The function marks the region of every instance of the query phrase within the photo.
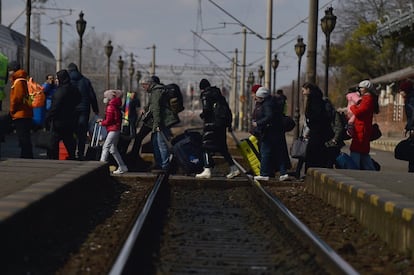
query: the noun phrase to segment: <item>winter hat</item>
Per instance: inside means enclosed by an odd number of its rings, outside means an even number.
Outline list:
[[[152,79],[154,83],[160,84],[160,80],[158,76],[152,75],[154,76],[151,76]]]
[[[202,79],[199,84],[199,86],[200,90],[204,90],[209,87],[211,86],[209,81],[206,79]]]
[[[264,87],[260,87],[256,92],[256,97],[264,98],[268,96],[270,93],[268,89]]]
[[[153,78],[149,76],[147,76],[143,77],[140,81],[140,84],[150,84],[154,83],[154,79]]]
[[[413,89],[413,84],[410,80],[406,80],[402,82],[399,85],[399,91],[409,92],[410,91]]]
[[[67,68],[68,71],[78,71],[78,68],[76,64],[74,63],[70,63]]]
[[[114,97],[118,97],[122,98],[123,94],[124,93],[120,90],[106,90],[104,93],[104,97],[110,99],[112,99]]]
[[[251,91],[252,93],[256,93],[259,88],[262,87],[260,84],[256,84],[252,86]]]
[[[16,61],[13,61],[8,64],[8,69],[12,71],[17,71],[21,69],[21,68],[20,64]]]
[[[360,88],[365,88],[369,89],[372,88],[372,83],[368,80],[363,80],[365,81],[361,81],[358,86]]]

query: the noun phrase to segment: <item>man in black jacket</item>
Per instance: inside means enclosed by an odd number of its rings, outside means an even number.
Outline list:
[[[213,152],[220,152],[230,167],[230,172],[225,176],[230,179],[238,176],[240,172],[233,160],[228,150],[226,135],[227,128],[232,132],[231,123],[231,113],[226,115],[226,108],[215,110],[215,108],[219,108],[221,104],[225,104],[228,106],[220,90],[216,87],[212,87],[207,79],[201,79],[199,86],[201,93],[200,97],[202,104],[203,110],[200,116],[203,120],[204,124],[203,130],[202,145],[204,152],[203,157],[204,165],[204,169],[202,173],[196,175],[196,178],[211,178],[211,170],[214,166],[212,155]]]
[[[90,110],[91,106],[93,111],[97,116],[99,114],[99,110],[98,106],[97,99],[94,89],[89,79],[84,76],[80,73],[76,64],[70,63],[68,66],[68,70],[72,84],[77,87],[81,95],[81,100],[76,109],[78,113],[78,120],[76,129],[77,141],[77,153],[79,161],[84,159],[86,141],[89,121]]]
[[[52,159],[58,159],[59,155],[59,141],[62,140],[68,152],[69,159],[75,160],[76,142],[74,138],[75,128],[77,125],[77,113],[76,108],[81,101],[81,95],[77,87],[71,84],[70,76],[66,70],[62,70],[57,72],[58,86],[56,92],[53,94],[52,99],[51,108],[47,114],[46,121],[50,128],[53,134],[52,147],[49,153],[49,157]]]

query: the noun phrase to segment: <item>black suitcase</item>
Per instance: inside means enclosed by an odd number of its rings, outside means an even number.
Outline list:
[[[203,152],[202,147],[202,137],[200,132],[187,130],[184,133],[177,136],[171,141],[173,152],[174,159],[185,174],[193,174],[200,173],[203,169],[204,164],[202,156]]]
[[[99,140],[99,139],[101,132],[102,126],[98,124],[100,123],[95,123],[91,141],[87,149],[85,157],[86,160],[90,160],[99,161],[101,156],[102,150],[102,145],[100,145]]]

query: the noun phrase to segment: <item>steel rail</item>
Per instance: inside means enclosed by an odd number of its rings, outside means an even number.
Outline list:
[[[154,204],[162,184],[163,184],[168,177],[166,174],[159,174],[156,180],[155,184],[148,197],[142,210],[136,220],[124,244],[119,253],[117,258],[114,263],[108,275],[118,275],[123,274],[124,269],[126,266],[131,254],[140,235],[147,219]]]
[[[320,258],[323,259],[323,263],[326,264],[326,268],[334,274],[360,274],[351,265],[338,255],[335,251],[304,224],[276,197],[267,192],[259,182],[249,177],[250,181],[255,188],[256,194],[262,198],[268,206],[277,213],[280,213],[279,217],[286,222],[288,227],[295,232],[298,237],[313,247]]]

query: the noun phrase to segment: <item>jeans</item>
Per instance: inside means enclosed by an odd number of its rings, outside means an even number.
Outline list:
[[[89,117],[89,112],[81,112],[80,114],[79,112],[78,122],[76,127],[77,143],[77,151],[78,157],[81,161],[84,157],[85,151],[85,147],[87,136]]]
[[[363,154],[355,152],[351,152],[350,155],[355,164],[357,165],[358,169],[363,170],[375,170],[375,168],[372,160],[369,154]]]
[[[169,159],[170,155],[168,146],[166,138],[167,139],[171,137],[171,133],[169,129],[168,128],[164,128],[160,130],[160,131],[152,133],[151,139],[153,147],[154,156],[156,164],[163,170],[168,170],[169,164]]]

